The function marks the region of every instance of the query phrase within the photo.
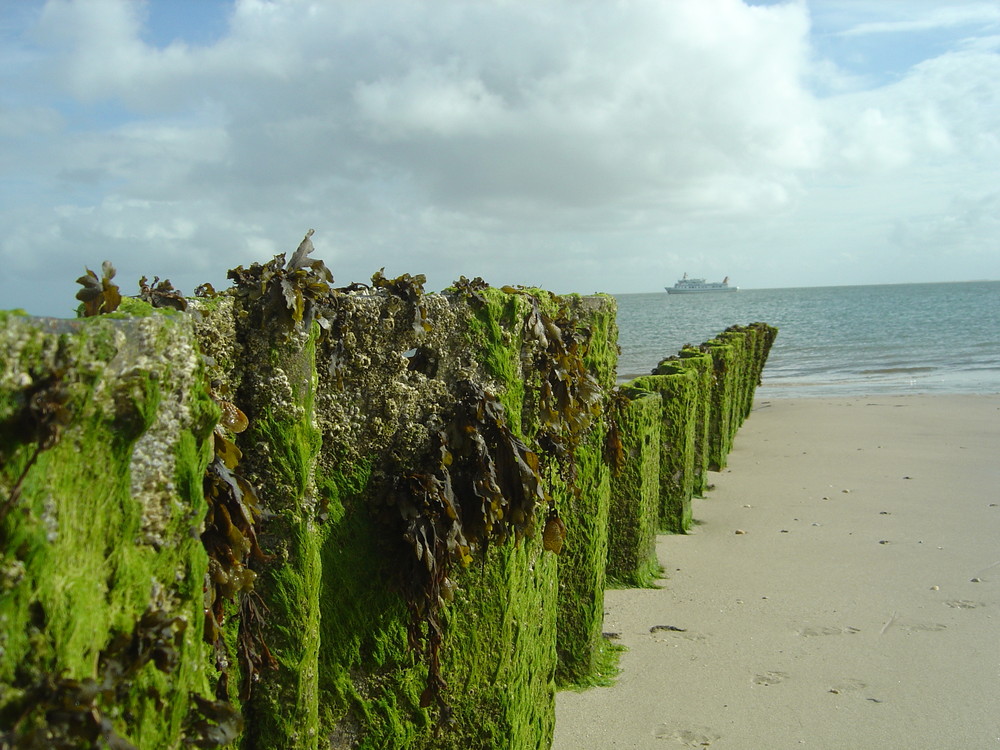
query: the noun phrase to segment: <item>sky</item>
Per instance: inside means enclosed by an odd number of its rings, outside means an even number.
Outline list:
[[[77,277],[111,260],[124,294],[137,294],[139,276],[167,278],[187,295],[202,281],[224,289],[227,269],[293,252],[307,230],[338,285],[368,281],[374,272],[426,274],[428,291],[441,290],[461,276],[568,292],[658,292],[684,274],[755,288],[1000,279],[1000,0],[478,0],[0,0],[0,309],[22,308],[36,315],[73,316]]]

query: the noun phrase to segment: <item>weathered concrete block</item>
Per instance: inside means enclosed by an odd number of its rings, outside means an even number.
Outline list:
[[[610,478],[607,465],[603,460],[604,432],[595,430],[589,434],[574,456],[576,477],[572,485],[553,490],[553,496],[566,520],[567,531],[564,549],[559,557],[559,590],[557,623],[558,679],[561,684],[568,685],[584,682],[596,673],[602,649],[603,597],[606,586],[610,500]]]
[[[732,448],[732,441],[739,424],[738,414],[743,408],[735,406],[742,389],[742,337],[731,337],[722,340],[721,336],[704,343],[713,361],[714,385],[711,398],[708,461],[710,470],[721,471],[726,465],[728,455]]]
[[[709,449],[709,465],[714,470],[720,470],[725,467],[735,434],[752,409],[753,397],[769,352],[778,330],[763,323],[755,323],[748,326],[734,326],[703,345],[712,357],[715,374],[715,386],[712,397],[711,434]]]
[[[629,586],[648,586],[661,572],[656,553],[656,537],[659,527],[662,400],[660,395],[625,387],[615,418],[621,455],[619,460],[611,460],[611,503],[609,529],[608,580],[616,585]]]
[[[698,384],[693,371],[678,366],[673,373],[644,376],[635,379],[627,385],[633,388],[659,394],[661,398],[659,506],[659,527],[662,532],[684,533],[690,526],[692,520],[691,501],[693,496],[695,444],[695,420]]]
[[[586,502],[607,505],[606,472],[600,450],[600,388],[586,395],[589,402],[573,407],[582,394],[563,391],[560,409],[576,408],[581,432],[571,459],[547,458],[547,491],[553,500],[540,508],[531,533],[483,547],[466,567],[453,566],[446,579],[449,601],[441,613],[440,673],[446,684],[442,706],[427,704],[428,671],[421,654],[406,647],[414,613],[400,594],[400,563],[413,554],[385,522],[384,488],[393,477],[429,471],[436,464],[436,436],[454,420],[459,382],[480,380],[499,400],[511,431],[526,442],[557,441],[565,437],[539,415],[555,403],[546,360],[568,354],[570,346],[584,348],[600,378],[613,379],[615,343],[593,339],[593,329],[610,336],[614,331],[614,302],[557,297],[538,290],[510,291],[480,289],[475,296],[456,293],[423,296],[425,326],[415,327],[412,307],[389,295],[360,292],[339,298],[335,308],[326,311],[336,334],[321,339],[317,349],[317,422],[324,438],[315,469],[327,536],[323,542],[320,641],[320,733],[335,747],[455,747],[480,746],[547,747],[553,731],[558,599],[579,599],[563,581],[576,581],[593,604],[582,616],[562,617],[566,634],[599,632],[605,551],[597,561],[586,558],[587,577],[563,574],[554,555],[543,548],[541,532],[548,514],[558,508],[581,555],[591,554],[607,535],[606,515],[589,536],[577,530],[577,495],[566,488],[571,476]],[[561,328],[542,330],[541,312]]]
[[[668,360],[673,365],[677,365],[684,369],[693,371],[696,384],[693,424],[694,436],[694,444],[692,490],[695,496],[702,496],[708,487],[709,451],[712,399],[712,393],[714,385],[714,376],[712,360],[709,354],[701,348],[684,348],[678,354],[676,359]]]

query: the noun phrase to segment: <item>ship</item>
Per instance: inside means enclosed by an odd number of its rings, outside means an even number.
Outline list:
[[[716,293],[733,292],[738,291],[738,287],[729,285],[729,276],[725,277],[721,282],[707,282],[702,278],[688,278],[686,272],[682,278],[675,283],[673,287],[665,287],[668,294]]]

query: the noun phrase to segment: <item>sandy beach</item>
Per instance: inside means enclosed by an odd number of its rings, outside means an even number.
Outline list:
[[[666,574],[658,589],[608,591],[604,629],[627,648],[615,686],[558,694],[554,748],[561,750],[705,747],[741,750],[825,749],[934,750],[1000,748],[1000,396],[885,396],[875,397],[759,400],[737,437],[727,468],[711,476],[715,489],[693,506],[697,525],[688,536],[660,536],[657,550]]]

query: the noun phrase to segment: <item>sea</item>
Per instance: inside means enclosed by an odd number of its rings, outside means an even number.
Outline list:
[[[660,360],[676,353],[685,344],[700,344],[732,325],[765,322],[780,329],[757,391],[758,398],[924,394],[1000,394],[1000,281],[761,289],[741,289],[736,293],[673,295],[658,293],[617,295],[620,354],[618,372],[619,383],[650,372]]]

